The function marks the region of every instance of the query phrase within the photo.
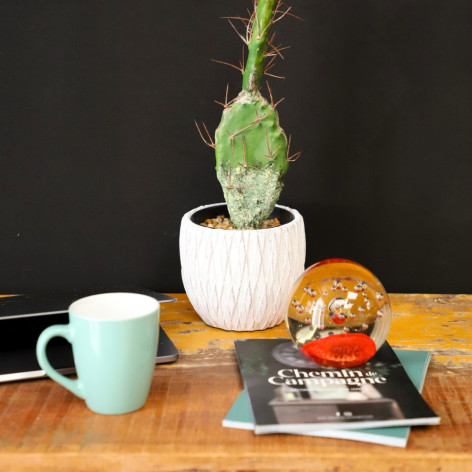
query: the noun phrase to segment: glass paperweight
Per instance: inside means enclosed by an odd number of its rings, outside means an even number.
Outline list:
[[[358,263],[343,259],[328,259],[313,265],[306,270],[294,284],[290,298],[286,320],[290,335],[297,348],[307,357],[321,366],[338,368],[353,367],[368,361],[385,342],[391,323],[391,309],[387,293],[378,279],[367,269]]]

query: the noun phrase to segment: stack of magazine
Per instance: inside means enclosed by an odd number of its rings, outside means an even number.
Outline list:
[[[223,421],[225,427],[254,430],[256,434],[284,433],[355,440],[400,447],[406,447],[411,425],[439,425],[440,419],[420,395],[431,356],[425,351],[393,350],[386,341],[371,360],[358,367],[339,369],[320,367],[301,354],[289,339],[248,339],[235,341],[236,354],[245,388],[236,400]]]

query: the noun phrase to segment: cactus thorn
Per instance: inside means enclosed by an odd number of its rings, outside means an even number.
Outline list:
[[[263,73],[266,75],[274,78],[281,79],[285,79],[285,77],[284,76],[280,76],[266,72]]]
[[[212,148],[215,148],[215,144],[209,132],[207,127],[203,121],[202,123],[208,138],[206,139],[204,137],[196,120],[194,120],[196,126],[201,138],[205,144]]]
[[[292,17],[301,21],[305,21],[300,17],[299,17],[291,12],[292,6],[288,6],[285,12],[282,12],[282,14],[275,22],[287,15],[288,16]],[[282,0],[279,0],[276,7],[275,8],[274,12],[274,16],[279,13],[281,12],[280,9],[285,6]]]
[[[237,99],[235,98],[229,101],[228,102],[229,84],[228,82],[226,89],[225,97],[225,101],[224,103],[216,100],[214,100],[215,102],[216,103],[224,107],[224,109],[226,109],[230,108],[231,104]]]
[[[234,136],[225,128],[226,133],[228,134],[231,140],[232,148],[232,154],[234,157]]]
[[[266,137],[267,149],[268,147],[269,154],[265,155],[266,158],[272,159],[276,156],[282,145],[279,145],[279,146],[275,152],[276,153],[272,153],[270,146],[268,134],[267,128],[265,131]]]
[[[221,19],[233,20],[237,20],[241,21],[245,24],[247,24],[249,21],[249,19],[244,17],[236,16],[225,16],[220,18],[223,18]],[[250,14],[249,11],[248,14]]]
[[[244,136],[242,136],[243,151],[243,155],[244,161],[243,167],[246,168],[248,167],[247,163],[246,150],[246,146]]]
[[[281,1],[279,1],[276,7],[274,12],[273,23],[275,23],[279,21],[283,18],[289,13],[292,8],[290,5],[282,14],[278,8],[283,6],[283,2]],[[276,17],[277,13],[281,13],[279,17],[277,19]]]
[[[269,94],[271,102],[271,106],[273,106],[273,99],[272,90],[268,81],[266,81],[266,83]]]
[[[282,51],[286,50],[291,48],[291,46],[286,46],[282,47],[281,45],[276,46],[270,43],[269,45],[271,49],[267,52],[266,51],[265,57],[279,56],[282,60],[284,57],[281,52]]]
[[[274,104],[273,105],[274,110],[281,102],[285,100],[285,97],[282,98]]]
[[[233,187],[231,183],[232,175],[232,168],[230,165],[229,170],[229,178],[227,186],[227,189],[230,190],[234,189],[236,187]]]
[[[266,81],[267,88],[269,92],[271,106],[274,110],[283,100],[284,102],[285,98],[286,97],[282,98],[275,103],[274,102],[272,92],[272,90],[268,81]]]
[[[257,109],[255,110],[256,114],[256,120],[255,120],[251,123],[245,127],[231,134],[228,133],[232,139],[245,131],[250,128],[256,125],[266,118],[272,111],[272,109],[261,117],[258,116]]]
[[[237,34],[243,42],[244,42],[247,46],[249,42],[247,36],[245,37],[239,33],[239,32],[235,26],[232,22],[231,19],[228,19],[228,21]]]
[[[242,71],[244,71],[244,46],[242,49],[242,58],[239,62],[239,64],[241,68]]]
[[[272,22],[269,22],[263,30],[263,31],[259,33],[260,34],[256,36],[259,40],[263,38],[264,35],[268,30],[272,24]],[[260,31],[260,27],[259,25],[259,29]]]
[[[275,64],[274,63],[276,58],[275,54],[274,56],[269,56],[271,57],[269,61],[267,63],[264,69],[264,73],[272,68]]]
[[[273,55],[269,61],[265,66],[263,70],[263,74],[269,76],[276,78],[285,79],[285,77],[281,76],[273,75],[275,74],[270,74],[269,71],[270,70],[275,66],[275,60],[277,56],[275,55]]]
[[[287,161],[290,162],[295,162],[301,156],[302,152],[303,151],[298,151],[298,152],[289,157],[287,157]]]
[[[256,170],[260,170],[258,168],[254,166],[248,165],[247,161],[246,150],[246,145],[245,141],[244,136],[242,136],[243,150],[244,163],[239,163],[239,165],[246,169],[248,168],[252,168]]]
[[[301,155],[301,151],[297,152],[290,156],[291,134],[288,140],[287,152],[287,156],[286,160],[289,162],[295,162]]]
[[[227,62],[214,59],[210,59],[214,62],[229,66],[238,70],[241,72],[244,72],[244,68],[240,66],[240,67],[237,66],[233,64]]]

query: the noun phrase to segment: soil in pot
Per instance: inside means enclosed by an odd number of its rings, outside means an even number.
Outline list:
[[[230,218],[223,215],[219,215],[215,218],[207,218],[204,222],[200,223],[202,226],[216,229],[220,229],[235,230],[234,226]],[[266,219],[263,223],[262,227],[259,229],[265,229],[277,227],[281,225],[280,221],[276,218],[269,218],[271,219]]]

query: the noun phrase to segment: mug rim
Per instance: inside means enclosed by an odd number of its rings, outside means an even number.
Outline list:
[[[145,317],[159,311],[160,304],[156,299],[148,295],[131,292],[109,292],[91,295],[78,299],[71,303],[68,309],[69,315],[89,321],[106,322],[111,322],[128,321]]]

